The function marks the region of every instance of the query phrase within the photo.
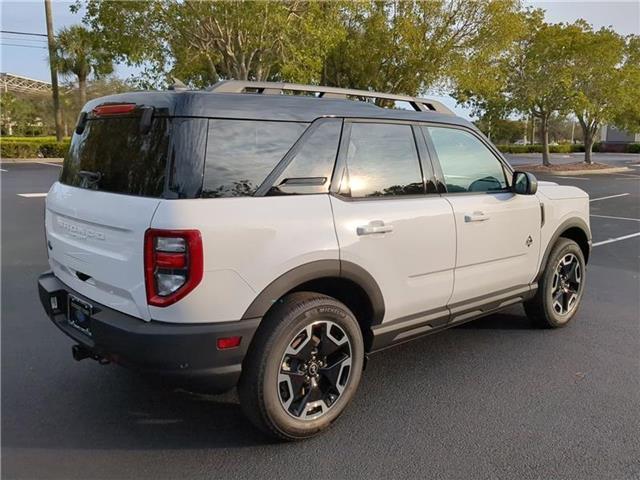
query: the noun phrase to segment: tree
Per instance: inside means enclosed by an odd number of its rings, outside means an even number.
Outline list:
[[[576,37],[575,48],[575,57],[572,62],[573,71],[571,88],[575,93],[573,100],[573,109],[582,130],[585,148],[585,162],[590,164],[593,145],[596,134],[604,122],[613,122],[620,111],[625,105],[625,97],[632,93],[623,87],[625,46],[624,38],[610,29],[602,29],[596,32],[592,31],[588,25],[582,25],[583,29]],[[639,98],[636,91],[635,102]]]
[[[516,0],[496,0],[481,2],[472,2],[465,0],[440,0],[428,1],[394,1],[355,2],[345,6],[344,13],[345,38],[329,53],[323,69],[322,83],[328,85],[416,95],[446,80],[457,67],[489,50],[493,51],[497,45],[503,45],[503,32],[517,15],[518,7]]]
[[[538,9],[522,12],[519,18],[513,20],[514,29],[507,29],[505,34],[511,34],[508,44],[503,48],[485,52],[460,69],[454,79],[454,95],[458,100],[474,108],[475,112],[489,118],[504,118],[514,111],[531,117],[540,129],[540,136],[543,147],[543,165],[550,165],[549,150],[550,122],[555,115],[563,115],[570,111],[575,94],[572,85],[572,62],[575,56],[576,40],[586,25],[582,21],[572,25],[544,23],[544,11]]]
[[[170,75],[176,76],[193,85],[202,87],[223,79],[260,80],[280,80],[318,82],[325,53],[341,38],[340,4],[333,2],[317,2],[294,0],[275,2],[234,1],[216,2],[154,0],[150,2],[127,1],[117,2],[102,2],[98,0],[88,0],[86,7],[85,21],[104,38],[105,45],[116,54],[117,58],[130,64],[146,66],[146,80],[156,85]]]
[[[636,35],[627,37],[623,63],[620,70],[620,83],[619,87],[621,92],[619,107],[614,115],[613,123],[624,130],[636,133],[640,132],[640,90],[640,36]]]
[[[450,86],[453,97],[461,104],[465,105],[471,109],[474,116],[483,118],[488,121],[506,118],[514,111],[515,107],[507,91],[509,70],[508,63],[512,55],[512,50],[517,43],[525,38],[530,25],[542,21],[543,12],[539,10],[525,12],[517,10],[504,15],[504,21],[491,23],[484,28],[490,29],[485,34],[496,40],[473,51],[471,55],[464,57],[455,64],[450,75]]]
[[[113,72],[113,61],[102,47],[98,44],[97,37],[84,27],[77,25],[59,30],[57,44],[57,61],[58,71],[64,75],[75,75],[78,81],[79,99],[81,105],[86,104],[86,94],[88,76],[92,73],[97,77]]]
[[[507,144],[514,143],[523,138],[525,130],[525,125],[523,121],[517,120],[512,120],[501,118],[496,118],[486,115],[475,123],[478,128],[489,137],[492,142],[496,144]]]
[[[549,146],[549,120],[555,112],[563,114],[570,110],[574,96],[572,85],[572,72],[571,63],[575,49],[576,37],[580,35],[585,26],[584,22],[579,21],[572,25],[560,24],[548,24],[541,22],[537,14],[529,17],[527,34],[516,43],[505,63],[507,78],[506,91],[511,103],[518,111],[527,112],[539,120],[540,131],[543,150],[543,165],[550,165]]]
[[[27,133],[30,124],[34,123],[35,115],[35,109],[32,103],[27,99],[19,97],[10,92],[2,92],[0,95],[0,115],[2,126],[2,135],[18,135]]]

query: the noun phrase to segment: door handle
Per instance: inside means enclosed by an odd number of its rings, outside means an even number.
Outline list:
[[[366,225],[360,226],[357,227],[357,233],[359,236],[366,235],[377,234],[381,234],[388,233],[393,231],[393,225],[385,225],[383,221],[376,220],[370,222]]]
[[[469,214],[465,214],[465,222],[481,222],[489,220],[490,217],[488,215],[481,211],[476,211],[474,212]]]

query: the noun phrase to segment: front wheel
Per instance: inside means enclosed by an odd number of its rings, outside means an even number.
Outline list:
[[[324,295],[308,292],[298,292],[287,296],[266,316],[255,335],[254,341],[243,365],[243,372],[238,387],[241,405],[245,414],[258,428],[275,437],[286,440],[297,440],[311,437],[328,427],[343,411],[357,389],[363,367],[364,351],[362,335],[356,319],[347,307],[335,299]]]
[[[575,315],[581,302],[585,285],[585,262],[583,253],[577,243],[567,238],[560,238],[551,251],[544,271],[540,279],[536,296],[524,304],[526,315],[541,326],[549,328],[557,328],[565,326]]]

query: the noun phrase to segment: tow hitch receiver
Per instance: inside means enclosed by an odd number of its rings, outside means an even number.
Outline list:
[[[97,361],[101,364],[105,365],[110,363],[109,359],[106,358],[95,353],[90,349],[82,345],[72,345],[72,356],[76,361],[80,361],[85,359],[90,358]]]

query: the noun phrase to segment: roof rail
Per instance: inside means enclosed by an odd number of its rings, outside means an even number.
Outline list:
[[[415,111],[431,111],[448,114],[454,113],[439,101],[402,95],[391,94],[362,90],[299,84],[279,82],[245,81],[239,80],[226,80],[218,82],[209,88],[208,91],[219,93],[254,93],[274,95],[280,95],[286,92],[297,92],[316,93],[318,98],[329,98],[367,101],[367,99],[376,99],[408,102]]]

